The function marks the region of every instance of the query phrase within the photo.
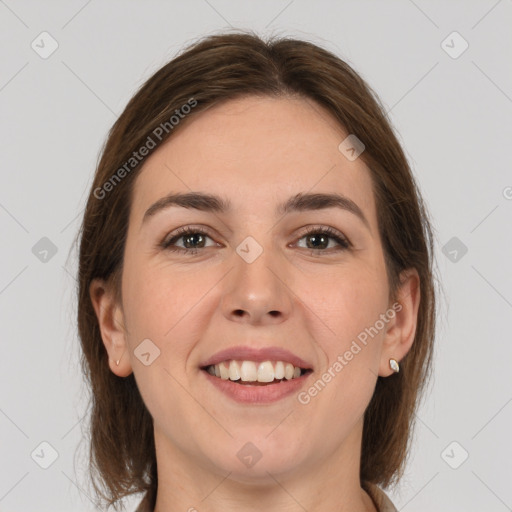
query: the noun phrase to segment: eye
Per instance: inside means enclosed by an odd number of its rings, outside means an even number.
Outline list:
[[[306,238],[306,247],[302,246],[297,243],[297,246],[306,249],[310,249],[317,255],[324,253],[330,254],[331,253],[350,249],[352,244],[342,234],[330,227],[318,227],[312,226],[300,235],[299,241]],[[207,248],[206,242],[208,238],[214,243],[209,246],[219,246],[213,240],[206,230],[191,226],[186,226],[178,229],[167,238],[159,244],[161,248],[171,252],[176,252],[191,255],[196,254],[202,249]],[[181,247],[175,244],[181,239],[184,245]],[[329,247],[331,241],[335,241],[335,247]],[[329,248],[335,250],[327,251]]]
[[[205,230],[189,226],[180,228],[169,238],[160,243],[160,247],[168,251],[191,254],[196,254],[199,249],[205,248],[206,238],[212,239]],[[179,247],[174,244],[178,241],[183,238],[184,247]]]
[[[301,235],[300,240],[305,239],[307,240],[305,249],[311,249],[318,254],[327,252],[330,253],[349,249],[351,247],[351,243],[342,234],[330,227],[313,227],[307,228],[306,232]],[[329,238],[338,245],[338,248],[333,251],[326,251],[329,247]]]

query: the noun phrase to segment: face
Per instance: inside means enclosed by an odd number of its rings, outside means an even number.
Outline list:
[[[373,393],[377,376],[391,374],[387,362],[391,356],[399,360],[408,347],[400,347],[401,352],[389,352],[398,313],[391,306],[382,246],[378,233],[377,214],[370,173],[360,157],[351,162],[337,147],[348,135],[322,107],[308,100],[249,97],[218,105],[192,118],[147,160],[135,183],[122,272],[122,306],[116,313],[117,324],[124,326],[111,340],[122,352],[120,365],[111,369],[122,376],[133,372],[145,403],[153,417],[158,449],[182,456],[220,474],[232,473],[233,479],[301,471],[338,454],[358,453],[363,415]],[[213,378],[200,365],[222,350],[239,346],[257,349],[275,347],[290,351],[311,369],[291,393],[273,401],[241,402],[211,382]],[[217,196],[230,208],[213,210],[203,201],[201,208],[172,204],[145,212],[166,195],[193,192]],[[290,204],[286,212],[278,208],[289,200],[310,194],[336,194],[351,200],[352,209],[319,200]],[[251,467],[241,462],[241,453],[262,457]],[[286,379],[272,387],[288,385]]]

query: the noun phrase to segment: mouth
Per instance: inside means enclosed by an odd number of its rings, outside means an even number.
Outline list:
[[[290,397],[308,384],[310,374],[314,372],[313,365],[284,347],[274,346],[264,346],[264,340],[256,340],[261,345],[257,348],[246,345],[234,346],[220,351],[199,363],[200,374],[204,375],[205,381],[229,398],[240,404],[251,405],[258,405],[269,404]]]
[[[304,368],[295,366],[290,363],[282,361],[266,361],[260,362],[233,360],[227,360],[217,364],[207,365],[200,367],[201,370],[218,379],[227,381],[244,386],[265,386],[278,384],[284,382],[295,380],[312,372],[312,368]]]
[[[256,362],[232,360],[220,364],[201,366],[200,373],[204,375],[206,381],[228,398],[244,406],[258,406],[269,405],[283,399],[289,399],[307,385],[309,380],[309,375],[313,373],[313,369],[307,368],[295,367],[288,362],[289,366],[276,362],[274,376],[271,372],[272,361],[263,361],[256,366]],[[284,377],[282,365],[284,367]]]

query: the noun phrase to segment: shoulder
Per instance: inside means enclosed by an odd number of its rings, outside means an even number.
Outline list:
[[[149,501],[147,495],[142,499],[142,500],[135,511],[136,512],[153,512],[149,503]]]
[[[364,482],[363,488],[370,496],[374,502],[378,512],[399,512],[395,506],[390,499],[382,489],[375,484],[368,482]]]

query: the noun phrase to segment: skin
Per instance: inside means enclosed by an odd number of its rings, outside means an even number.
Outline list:
[[[416,270],[407,271],[398,299],[402,307],[351,361],[306,405],[299,403],[295,395],[268,405],[239,405],[205,380],[198,365],[219,350],[241,344],[257,347],[276,345],[289,349],[314,367],[310,386],[350,348],[352,341],[391,307],[370,172],[360,157],[350,162],[337,148],[347,135],[326,110],[310,100],[247,97],[216,106],[184,122],[171,138],[150,156],[136,180],[126,243],[122,281],[122,304],[117,304],[109,284],[96,279],[89,288],[113,372],[122,378],[134,372],[141,394],[153,417],[158,469],[157,512],[187,511],[193,507],[201,511],[376,511],[371,498],[360,488],[359,467],[364,412],[374,392],[377,376],[390,376],[389,358],[400,361],[411,347],[415,333],[419,300],[419,280]],[[371,229],[352,213],[337,208],[291,213],[283,217],[274,217],[274,206],[300,192],[338,192],[351,198],[364,212]],[[174,207],[160,212],[142,225],[143,212],[167,193],[198,191],[218,194],[232,201],[234,211],[224,214]],[[209,227],[209,238],[195,243],[197,254],[172,253],[157,246],[180,226]],[[302,234],[306,226],[333,227],[351,242],[353,248],[344,250],[330,237],[329,246],[312,250],[311,238]],[[250,265],[236,253],[237,246],[251,235],[264,250]],[[147,337],[160,349],[160,355],[147,367],[133,353]],[[249,441],[263,454],[260,460],[250,468],[241,463],[236,453]],[[182,237],[175,242],[182,248],[195,246]]]

